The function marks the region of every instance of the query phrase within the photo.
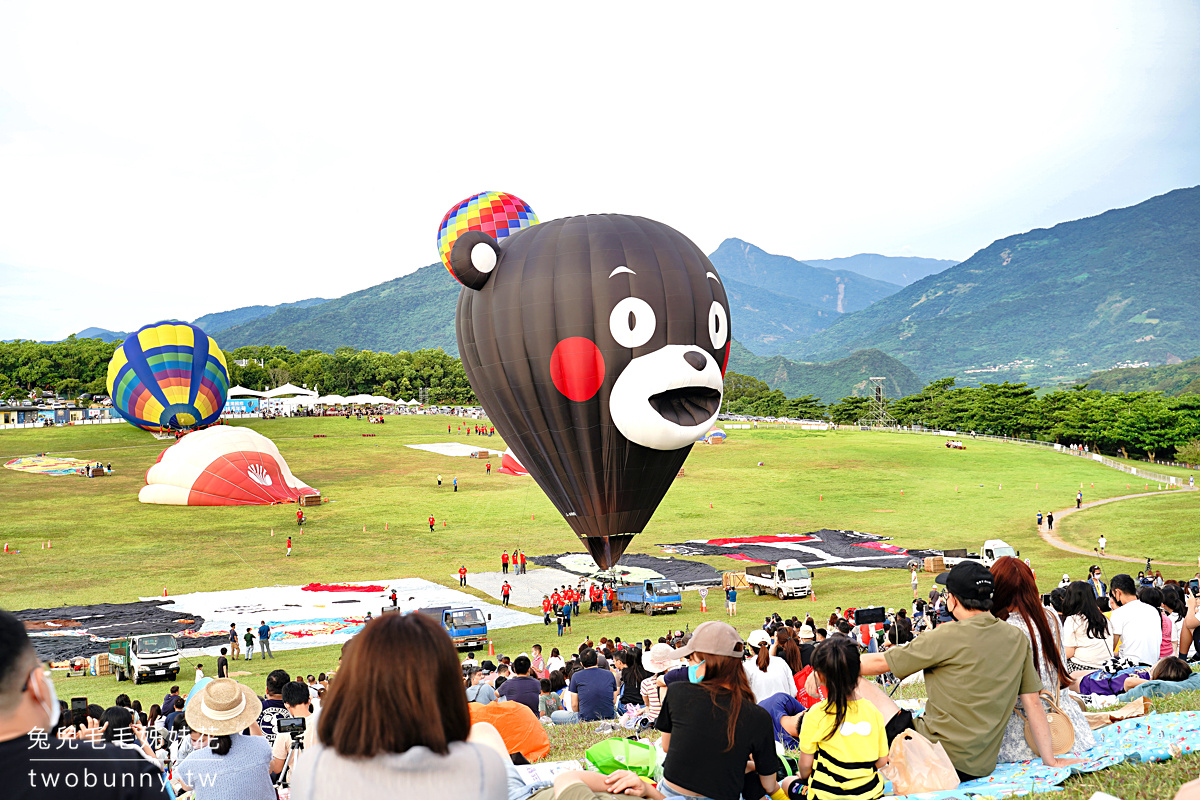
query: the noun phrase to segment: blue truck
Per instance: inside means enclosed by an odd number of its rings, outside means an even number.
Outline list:
[[[664,579],[653,579],[634,585],[617,588],[617,598],[626,610],[632,613],[643,612],[649,616],[653,616],[659,613],[679,612],[682,602],[680,587],[673,581]]]
[[[439,621],[450,636],[458,649],[470,649],[486,647],[488,640],[488,622],[492,615],[485,615],[479,608],[463,606],[439,606],[428,608],[421,608],[419,612],[433,617]]]

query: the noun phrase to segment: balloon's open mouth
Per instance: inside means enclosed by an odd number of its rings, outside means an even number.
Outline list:
[[[649,404],[663,419],[683,427],[690,427],[702,424],[718,413],[722,396],[720,392],[704,386],[688,386],[655,394],[648,398]]]

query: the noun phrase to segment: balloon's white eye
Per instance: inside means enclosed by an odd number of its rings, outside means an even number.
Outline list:
[[[471,254],[471,262],[475,269],[482,273],[490,273],[495,267],[497,263],[497,257],[494,249],[485,242],[479,242],[472,247]]]
[[[656,318],[653,310],[649,304],[640,298],[628,297],[617,303],[610,315],[610,331],[615,341],[623,347],[634,348],[644,345],[655,334]]]
[[[727,313],[719,301],[713,301],[708,314],[708,324],[710,339],[714,350],[721,350],[725,345],[728,338],[728,322]]]

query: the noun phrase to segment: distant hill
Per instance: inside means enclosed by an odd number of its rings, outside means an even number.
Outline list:
[[[728,297],[733,330],[738,339],[754,352],[764,356],[792,352],[807,338],[833,324],[841,315],[834,311],[820,309],[800,303],[796,299],[732,279],[722,272],[722,280]]]
[[[786,256],[769,254],[756,246],[736,238],[724,240],[710,258],[724,280],[732,280],[792,298],[807,306],[821,310],[841,314],[863,309],[903,288],[898,285],[865,277],[855,272],[814,267]]]
[[[728,370],[755,377],[765,382],[773,389],[780,389],[791,398],[811,393],[825,402],[833,402],[847,396],[867,396],[867,379],[871,377],[886,377],[885,387],[888,398],[894,398],[920,392],[925,383],[902,363],[877,350],[860,350],[845,358],[827,363],[812,363],[791,361],[779,355],[769,358],[756,356],[735,340],[732,345]]]
[[[94,327],[89,327],[73,335],[78,339],[95,338],[107,343],[115,341],[122,341],[128,336],[128,332],[120,332]]]
[[[441,347],[448,353],[457,355],[454,319],[459,286],[439,262],[393,280],[307,308],[283,308],[271,314],[224,330],[218,341],[223,349],[231,350],[244,345],[282,345],[294,350],[315,349],[331,352],[342,346],[385,352]]]
[[[1161,392],[1170,396],[1185,394],[1200,394],[1200,357],[1182,363],[1153,367],[1115,369],[1092,374],[1086,380],[1089,389],[1111,392],[1150,391]]]
[[[199,327],[210,335],[216,334],[233,326],[243,324],[267,316],[281,309],[294,308],[304,309],[328,302],[325,298],[312,298],[304,300],[276,305],[256,305],[239,308],[229,311],[207,314],[193,321],[193,324]]]
[[[929,377],[953,376],[968,384],[984,381],[1029,381],[1041,384],[1079,380],[1101,369],[1128,362],[1165,363],[1169,352],[1192,358],[1200,351],[1200,211],[1200,187],[1177,190],[1124,209],[1000,239],[957,266],[927,277],[866,308],[845,316],[804,343],[799,352],[810,360],[832,360],[866,348],[877,348]]]
[[[902,286],[906,286],[928,275],[939,273],[959,263],[958,261],[925,258],[888,256],[864,253],[848,257],[829,259],[801,259],[803,263],[832,270],[850,271],[869,278]]]

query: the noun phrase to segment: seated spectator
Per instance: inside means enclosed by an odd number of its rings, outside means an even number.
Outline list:
[[[552,712],[563,710],[562,699],[552,691],[552,685],[550,679],[544,677],[540,682],[540,688],[541,692],[539,696],[538,707],[538,717],[545,721],[550,720]]]
[[[618,689],[615,677],[610,671],[599,669],[597,652],[591,648],[585,648],[579,657],[582,668],[572,674],[564,698],[565,711],[551,713],[551,719],[557,724],[569,724],[582,721],[586,722],[604,719],[614,719],[616,715],[615,707],[618,697]]]
[[[467,686],[465,695],[468,702],[476,702],[484,705],[496,701],[496,694],[491,684],[485,681],[486,673],[479,667],[469,667],[467,675]]]
[[[655,725],[662,734],[660,745],[666,753],[660,789],[670,795],[689,795],[724,800],[775,794],[779,789],[776,774],[781,765],[776,754],[772,721],[767,711],[755,703],[742,665],[745,646],[739,633],[725,622],[709,621],[698,625],[687,644],[671,653],[672,658],[685,658],[689,664],[687,680],[670,683]],[[746,771],[751,758],[755,769]]]
[[[1137,596],[1140,602],[1144,603],[1157,611],[1159,617],[1161,633],[1161,638],[1159,656],[1164,657],[1172,655],[1176,652],[1175,646],[1172,641],[1173,627],[1170,618],[1162,610],[1163,596],[1162,591],[1151,584],[1145,584],[1137,590]]]
[[[1066,667],[1068,673],[1097,669],[1114,655],[1113,637],[1108,620],[1100,610],[1095,593],[1088,583],[1076,580],[1064,590],[1062,610],[1065,617],[1063,635],[1064,654],[1067,658]]]
[[[880,675],[890,671],[900,680],[923,669],[928,697],[924,714],[916,721],[908,710],[901,710],[872,681],[859,681],[858,697],[870,700],[884,716],[889,740],[911,727],[935,743],[941,743],[963,781],[985,776],[994,770],[1006,724],[1018,697],[1027,716],[1043,762],[1050,767],[1072,764],[1074,760],[1056,758],[1051,751],[1049,726],[1038,694],[1042,688],[1029,641],[1020,631],[991,615],[994,578],[980,563],[966,560],[934,579],[947,587],[946,608],[957,623],[941,625],[906,644],[894,647],[881,654],[868,654],[861,657],[862,675]]]
[[[195,750],[178,764],[175,776],[185,790],[195,789],[197,800],[274,800],[276,794],[270,778],[271,747],[256,721],[262,710],[262,703],[250,689],[231,679],[217,679],[209,682],[184,712],[189,728],[210,737],[208,747]],[[252,730],[251,736],[240,733],[247,728]]]
[[[1116,607],[1110,615],[1110,626],[1114,636],[1114,647],[1118,655],[1137,665],[1151,666],[1159,661],[1162,638],[1162,627],[1159,611],[1137,600],[1135,583],[1128,574],[1116,574],[1110,581],[1109,595]]]
[[[0,611],[0,774],[6,777],[4,797],[8,800],[76,800],[143,800],[169,797],[158,769],[139,754],[100,740],[85,748],[79,748],[73,731],[64,731],[65,738],[54,738],[48,733],[59,725],[62,712],[49,671],[39,662],[23,623],[9,612]],[[83,788],[85,769],[97,780],[92,788]],[[76,788],[66,788],[69,780]]]
[[[778,693],[795,693],[793,675],[787,664],[780,657],[770,655],[771,640],[767,633],[761,630],[754,630],[746,639],[753,656],[743,662],[743,667],[756,704]]]
[[[1030,641],[1034,662],[1044,689],[1058,697],[1061,689],[1070,685],[1071,681],[1062,659],[1058,620],[1053,611],[1043,607],[1031,568],[1015,557],[1005,556],[998,559],[991,569],[994,577],[993,615],[1021,631]],[[1002,764],[1029,760],[1037,757],[1024,738],[1025,717],[1015,708],[1008,720],[998,759]],[[1073,752],[1082,752],[1095,746],[1095,740],[1088,722],[1077,702],[1068,697],[1060,697],[1058,704],[1071,722],[1075,738]]]
[[[613,655],[613,662],[620,677],[620,692],[617,707],[617,714],[623,714],[628,706],[643,706],[643,701],[641,689],[643,681],[651,675],[644,668],[641,649],[637,648],[621,649]]]
[[[522,703],[507,701],[499,701],[487,705],[469,704],[473,732],[478,723],[485,723],[497,730],[505,745],[505,753],[518,763],[535,762],[544,757],[551,748],[547,730],[535,713]]]
[[[291,793],[293,800],[342,800],[346,798],[436,798],[440,800],[506,800],[506,770],[502,758],[485,746],[466,742],[470,729],[470,711],[462,688],[460,665],[452,641],[438,623],[424,614],[388,614],[369,621],[343,651],[342,666],[325,700],[317,723],[318,743],[299,758],[292,772]]]
[[[1115,673],[1107,673],[1101,670],[1097,670],[1072,674],[1072,687],[1081,694],[1110,695],[1118,695],[1150,680],[1178,682],[1187,680],[1193,675],[1190,665],[1184,660],[1175,656],[1162,658],[1153,668],[1137,668]]]
[[[789,625],[780,626],[774,634],[774,643],[771,649],[771,655],[781,658],[785,663],[793,676],[804,668],[809,663],[807,654],[811,654],[812,648],[811,637],[807,646],[799,642],[797,629],[801,628],[800,624],[797,622],[794,628]]]
[[[908,618],[906,609],[900,608],[897,612],[892,624],[888,629],[886,637],[888,643],[893,646],[905,644],[912,641],[914,637],[912,625],[912,620]]]
[[[781,692],[763,700],[758,704],[771,715],[776,739],[785,749],[796,750],[799,746],[799,733],[801,722],[805,713],[805,708],[793,695]]]
[[[659,686],[659,679],[671,668],[671,660],[670,655],[672,648],[666,643],[655,643],[644,652],[642,658],[642,664],[649,676],[642,681],[640,689],[643,704],[647,709],[647,717],[652,723],[656,720],[661,708],[661,703],[665,688],[665,681]]]
[[[281,695],[283,703],[291,718],[305,719],[311,722],[313,713],[312,698],[307,686],[303,682],[293,681],[284,685]],[[294,766],[294,760],[297,755],[294,737],[290,734],[277,733],[272,749],[272,757],[269,770],[274,777],[283,773],[285,766]],[[310,748],[316,743],[315,726],[306,725],[301,740],[302,748]]]
[[[512,665],[515,675],[505,682],[497,691],[497,695],[500,699],[518,702],[528,707],[535,716],[539,714],[540,681],[529,674],[531,667],[531,661],[528,656],[522,655],[516,658]]]
[[[146,738],[144,727],[136,720],[129,707],[115,706],[106,709],[101,718],[102,736],[103,741],[137,752],[145,757],[159,769],[163,766]]]

